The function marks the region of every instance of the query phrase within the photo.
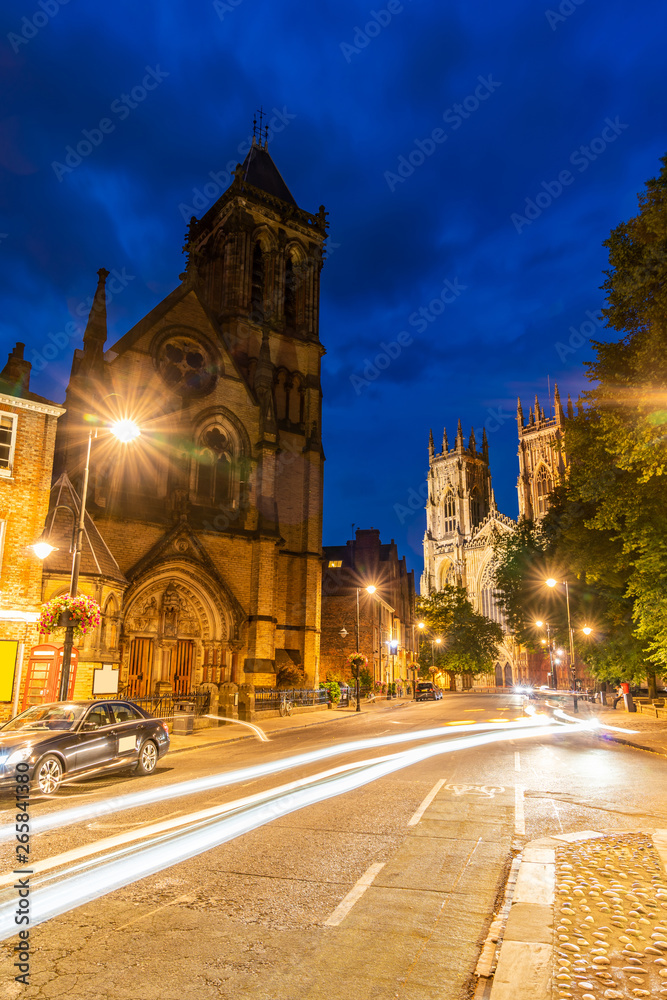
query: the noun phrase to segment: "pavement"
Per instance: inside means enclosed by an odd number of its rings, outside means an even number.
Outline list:
[[[578,719],[595,718],[602,725],[614,727],[596,734],[600,739],[623,744],[637,749],[667,756],[667,720],[657,719],[638,713],[629,713],[622,709],[615,710],[579,700]],[[342,708],[295,714],[287,718],[274,717],[263,720],[260,712],[253,725],[269,736],[278,732],[326,724],[335,724],[356,715],[373,714],[413,703],[411,698],[395,699],[378,698],[373,702],[362,702],[361,711],[357,714],[354,709]],[[257,739],[257,733],[248,725],[236,720],[226,720],[220,719],[219,723],[185,736],[170,734],[171,752],[207,747],[243,739]],[[572,697],[562,698],[562,708],[572,716]],[[445,692],[444,698],[456,696]]]
[[[520,837],[513,842],[504,900],[496,903],[494,918],[478,961],[476,998],[487,1000],[644,1000],[667,995],[667,830],[584,830],[521,843]],[[603,728],[592,733],[599,740],[623,744],[639,751],[667,757],[667,721],[579,700],[578,719],[595,718]],[[360,714],[346,708],[255,721],[266,735],[319,725],[335,725],[353,715],[376,715],[411,703],[407,698],[363,704]],[[172,736],[172,752],[257,737],[255,731],[227,723],[186,736]],[[377,881],[378,892],[394,889],[388,866]],[[446,936],[438,942],[445,964],[455,961]],[[558,700],[566,714],[573,716],[571,697]]]
[[[372,702],[363,702],[358,713],[353,708],[340,708],[301,713],[296,713],[286,718],[274,717],[263,719],[260,712],[252,724],[220,718],[218,722],[213,721],[210,727],[197,730],[188,735],[175,735],[170,731],[170,753],[199,748],[211,747],[221,743],[258,738],[257,729],[269,736],[275,733],[326,724],[335,724],[352,717],[380,713],[385,710],[405,706],[412,703],[410,698],[395,698],[390,700],[378,698]]]
[[[534,840],[522,847],[515,879],[509,887],[504,907],[496,914],[478,966],[478,996],[496,1000],[640,1000],[667,996],[667,829],[618,831],[586,830]],[[602,740],[620,743],[644,752],[667,756],[667,722],[636,713],[616,710],[580,701],[578,718],[593,717],[603,726],[615,727],[595,734]],[[571,715],[571,705],[562,706]]]

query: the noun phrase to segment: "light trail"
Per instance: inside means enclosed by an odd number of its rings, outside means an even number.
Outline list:
[[[232,724],[237,724],[251,729],[257,736],[261,742],[270,742],[269,739],[261,728],[251,723],[240,720],[223,717],[216,715],[209,714],[204,716],[205,718],[214,720],[219,723],[224,722]]]
[[[234,808],[230,815],[201,820],[186,830],[162,834],[145,843],[77,866],[72,870],[38,879],[31,887],[30,920],[34,926],[150,875],[198,855],[295,811],[361,787],[401,769],[436,756],[513,739],[523,739],[544,735],[544,725],[533,724],[529,727],[513,725],[511,732],[500,731],[445,740],[368,761],[357,762],[262,793],[266,801],[250,804],[245,800],[231,804]],[[17,929],[14,920],[17,903],[15,896],[10,890],[3,892],[0,906],[0,941],[15,936]],[[574,731],[587,728],[585,724],[577,723],[568,727]]]
[[[264,777],[297,767],[312,764],[342,754],[444,736],[452,736],[451,728],[438,727],[430,729],[362,740],[351,741],[253,766],[246,767],[235,771],[223,772],[165,786],[117,796],[84,805],[71,807],[45,814],[31,820],[31,834],[36,834],[127,810],[143,807],[172,799],[196,794]],[[523,727],[539,724],[545,727],[554,725],[553,721],[545,716],[516,722],[474,724],[466,727],[466,733],[490,730],[519,730]],[[14,838],[14,825],[5,824],[0,830],[0,843]]]

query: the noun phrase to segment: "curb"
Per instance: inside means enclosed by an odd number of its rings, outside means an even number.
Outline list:
[[[258,739],[254,733],[247,733],[242,735],[236,736],[225,737],[205,743],[198,743],[191,746],[180,747],[168,750],[170,755],[181,752],[190,751],[198,749],[204,749],[249,739]],[[318,726],[325,725],[337,719],[346,718],[342,713],[338,715],[333,713],[322,720],[304,725],[295,725],[271,731],[271,735],[293,732],[293,731],[314,728]],[[350,711],[349,715],[352,716],[369,714],[367,710],[362,710],[358,713]]]
[[[494,926],[499,918],[493,921],[486,943],[501,941],[495,973],[491,967],[478,973],[480,982],[493,976],[490,994],[485,988],[483,994],[491,1000],[551,1000],[552,973],[554,956],[555,865],[555,847],[585,840],[615,835],[622,831],[597,831],[587,830],[538,839],[526,844],[523,849],[506,923],[502,936]],[[653,838],[654,845],[664,867],[667,868],[667,829],[625,830],[621,833],[643,833]]]

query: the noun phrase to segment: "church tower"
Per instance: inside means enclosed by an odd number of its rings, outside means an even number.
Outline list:
[[[443,434],[442,451],[436,454],[431,431],[429,442],[429,471],[428,475],[427,522],[424,544],[425,567],[421,588],[422,595],[440,589],[447,584],[465,585],[465,561],[463,557],[463,547],[487,516],[495,507],[489,464],[486,431],[483,432],[481,452],[478,448],[473,429],[466,446],[461,424],[459,419],[454,447],[449,449],[446,428]]]
[[[187,265],[178,286],[107,350],[105,270],[101,271],[82,350],[75,351],[62,428],[57,441],[58,472],[66,471],[77,487],[90,426],[100,426],[100,440],[93,443],[88,511],[127,582],[119,622],[120,684],[135,698],[198,691],[203,684],[236,712],[245,686],[274,686],[281,668],[301,669],[307,688],[318,683],[320,616],[323,454],[321,428],[321,359],[325,352],[319,338],[319,293],[327,226],[323,205],[315,214],[300,208],[271,157],[261,124],[243,164],[238,165],[230,186],[199,220],[192,218],[186,240]],[[135,418],[142,434],[133,445],[115,446],[103,430],[113,417]]]
[[[527,422],[524,423],[524,416],[520,398],[517,407],[517,418],[519,442],[519,463],[520,471],[517,483],[520,516],[532,520],[537,520],[544,516],[549,506],[549,495],[564,475],[568,464],[568,458],[562,448],[565,417],[557,385],[554,385],[554,416],[545,414],[536,394],[534,408],[530,408]],[[572,402],[568,394],[567,413],[570,419],[573,415]]]

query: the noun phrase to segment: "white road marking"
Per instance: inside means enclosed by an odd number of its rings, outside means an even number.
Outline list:
[[[440,779],[435,785],[422,802],[407,824],[409,826],[413,826],[417,825],[424,813],[435,797],[441,788],[445,783],[446,779]]]
[[[524,801],[524,796],[525,788],[520,785],[515,785],[515,834],[520,835],[525,835],[525,824]]]
[[[563,827],[560,818],[559,812],[555,802],[552,798],[548,801],[550,801],[554,810],[559,826],[561,834],[563,831]]]
[[[519,751],[515,751],[514,758],[515,756],[515,769],[516,773],[521,771],[520,752]]]
[[[338,926],[348,914],[354,905],[366,891],[380,871],[384,867],[385,863],[375,863],[367,870],[324,923],[325,926]]]
[[[504,786],[481,786],[467,785],[447,784],[446,790],[454,792],[456,797],[466,794],[477,794],[492,798],[495,796],[496,792],[501,793],[505,791]]]

